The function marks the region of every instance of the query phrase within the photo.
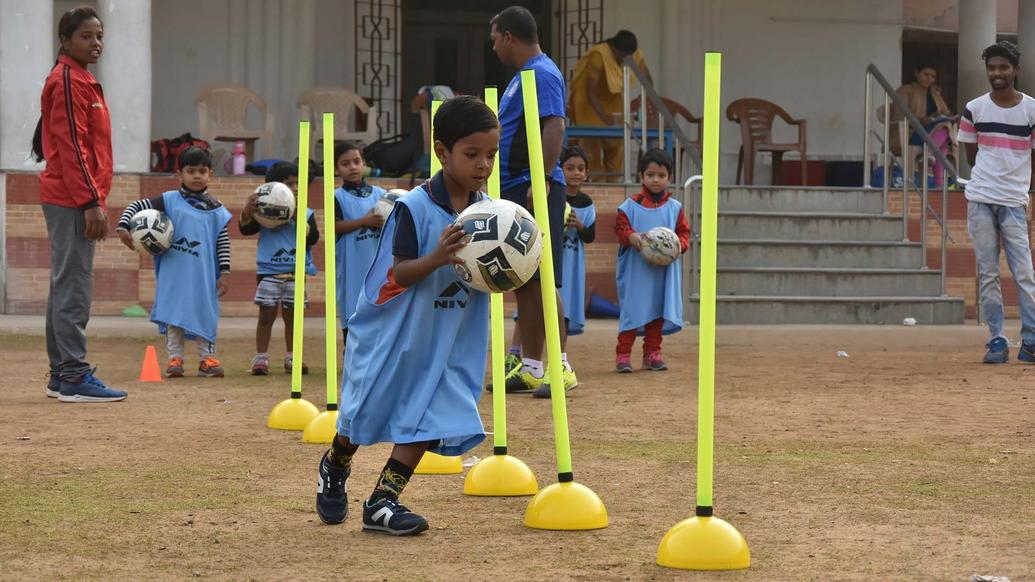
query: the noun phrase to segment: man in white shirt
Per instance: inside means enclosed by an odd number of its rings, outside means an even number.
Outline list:
[[[984,359],[984,363],[1006,363],[1009,356],[1008,341],[1003,332],[1004,312],[999,270],[1000,240],[1017,288],[1022,326],[1022,345],[1018,354],[1019,361],[1035,363],[1035,274],[1029,242],[1026,208],[1028,204],[1033,165],[1032,149],[1035,144],[1035,99],[1015,89],[1014,84],[1018,71],[1020,54],[1014,44],[1004,41],[986,48],[982,54],[992,91],[968,102],[960,123],[959,142],[964,144],[967,158],[973,169],[971,180],[966,187],[968,206],[968,229],[973,243],[979,280],[979,297],[982,314],[988,324],[991,336]]]

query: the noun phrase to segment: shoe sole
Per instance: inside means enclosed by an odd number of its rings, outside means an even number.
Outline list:
[[[642,369],[648,371],[666,371],[668,370],[667,366],[657,367],[644,366]]]
[[[165,374],[167,378],[180,378],[184,377],[184,375],[182,371],[174,372],[168,372],[167,370],[166,374]]]
[[[320,512],[319,507],[319,503],[316,506],[316,511],[322,523],[329,525],[339,525],[345,522],[348,516],[348,509],[346,505],[346,511],[339,521],[335,521],[326,517]]]
[[[1022,352],[1018,353],[1017,360],[1021,362],[1035,364],[1035,355],[1026,355]]]
[[[220,378],[225,377],[225,372],[221,371],[215,373],[205,372],[199,371],[197,375],[199,377],[211,378],[216,377]]]
[[[49,398],[59,398],[60,394],[60,390],[53,390],[49,388],[48,387],[45,391],[46,396]]]
[[[633,371],[631,367],[627,368],[616,368],[616,372],[624,374],[628,373],[632,373]]]
[[[552,398],[552,392],[550,391],[545,392],[545,395],[540,395],[540,393],[536,391],[533,391],[532,396],[533,398],[542,399],[548,399]],[[565,388],[565,394],[577,388],[578,384]]]
[[[395,537],[404,536],[413,536],[425,531],[429,528],[427,521],[408,530],[392,530],[383,526],[369,525],[364,523],[363,528],[362,528],[364,532],[395,536]]]
[[[252,370],[251,375],[256,376],[266,376],[270,375],[268,370],[264,371],[260,370]]]
[[[57,397],[60,402],[71,403],[89,403],[112,402],[118,402],[126,399],[128,395],[119,397],[100,397],[80,395],[61,395]]]

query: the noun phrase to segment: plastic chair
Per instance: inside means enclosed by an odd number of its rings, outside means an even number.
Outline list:
[[[309,120],[314,139],[310,139],[315,156],[322,139],[322,113],[334,113],[334,132],[335,140],[346,140],[357,141],[365,145],[369,145],[378,139],[377,118],[378,112],[376,106],[368,104],[364,99],[355,93],[346,89],[326,87],[316,87],[305,91],[299,98],[298,103],[301,113],[301,118]],[[360,116],[365,117],[365,126],[361,131],[356,127]]]
[[[266,103],[255,93],[246,87],[237,85],[214,85],[204,88],[195,100],[199,118],[199,131],[201,139],[208,141],[232,142],[241,141],[245,143],[247,160],[255,160],[255,141],[263,138],[267,156],[272,145],[273,127],[273,115]],[[246,129],[247,111],[252,105],[264,115],[264,128],[259,130]]]
[[[743,98],[732,102],[728,107],[726,113],[727,119],[738,123],[741,127],[742,143],[738,156],[737,183],[740,184],[742,168],[744,175],[744,183],[748,185],[754,184],[755,154],[762,152],[772,152],[773,168],[772,183],[777,184],[780,180],[782,157],[785,152],[797,151],[801,158],[801,184],[807,184],[806,141],[806,120],[791,118],[789,114],[776,104],[758,98]],[[798,141],[793,143],[772,143],[772,122],[777,115],[789,125],[798,126]]]

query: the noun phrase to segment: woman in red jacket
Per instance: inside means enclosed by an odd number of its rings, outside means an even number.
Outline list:
[[[51,275],[46,317],[46,338],[51,373],[45,394],[65,402],[94,402],[119,401],[126,398],[126,392],[109,388],[98,378],[86,360],[86,326],[89,320],[93,285],[93,261],[96,241],[104,239],[107,233],[106,199],[113,178],[110,117],[100,85],[87,68],[97,62],[103,49],[103,25],[96,12],[87,6],[66,11],[58,23],[60,46],[58,61],[45,82],[41,100],[42,115],[31,147],[38,160],[46,160],[46,167],[40,176],[41,202],[51,246]]]

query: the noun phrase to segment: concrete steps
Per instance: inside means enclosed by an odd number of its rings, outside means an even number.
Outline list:
[[[813,323],[899,324],[909,316],[921,324],[963,323],[964,299],[940,296],[940,271],[921,266],[922,250],[918,242],[903,241],[902,217],[883,214],[883,193],[879,190],[787,187],[731,187],[720,188],[718,225],[717,322],[730,324]],[[698,321],[698,299],[695,295],[687,305],[687,319]],[[700,225],[699,217],[694,217],[694,225]]]

